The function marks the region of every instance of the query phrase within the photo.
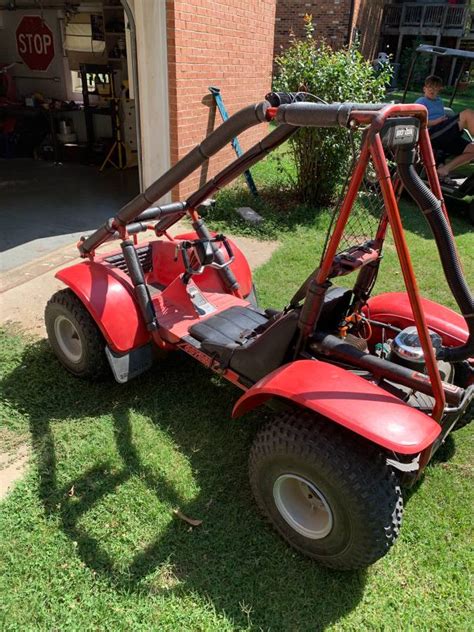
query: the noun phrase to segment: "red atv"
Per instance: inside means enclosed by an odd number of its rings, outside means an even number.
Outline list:
[[[352,569],[367,566],[386,554],[399,533],[403,509],[400,485],[413,484],[450,431],[471,421],[474,386],[474,303],[462,271],[440,189],[426,125],[427,112],[422,105],[326,104],[293,101],[293,95],[269,94],[267,100],[237,112],[153,184],[78,246],[83,261],[56,274],[69,287],[53,295],[46,308],[46,325],[51,346],[62,364],[76,376],[94,378],[111,369],[117,380],[123,383],[151,367],[157,350],[182,350],[244,391],[232,410],[235,418],[264,404],[276,410],[276,417],[258,431],[250,453],[250,482],[258,505],[277,531],[295,548],[331,568]],[[317,267],[282,311],[260,309],[256,303],[250,267],[240,250],[225,235],[210,233],[197,211],[202,202],[292,136],[302,126],[347,128],[362,141]],[[420,297],[396,201],[403,187],[411,195],[431,227],[447,280],[462,315]],[[157,206],[151,205],[246,128],[273,120],[279,126],[183,202]],[[371,296],[378,273],[388,225],[391,229],[407,292]],[[194,231],[172,238],[167,230],[187,213]],[[110,239],[121,240],[121,251],[100,256],[95,250]],[[429,177],[429,188],[418,176],[413,163],[419,152]],[[158,238],[138,247],[136,234],[151,229]],[[339,279],[352,274],[355,279],[352,284],[340,285]]]

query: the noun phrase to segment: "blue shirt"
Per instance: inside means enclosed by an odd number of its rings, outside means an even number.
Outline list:
[[[428,111],[428,120],[431,121],[439,118],[445,116],[444,107],[442,99],[439,96],[435,99],[431,99],[424,96],[417,99],[415,103],[424,105]]]

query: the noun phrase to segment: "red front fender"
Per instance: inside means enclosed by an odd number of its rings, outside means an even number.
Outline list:
[[[102,264],[92,261],[86,261],[59,271],[55,276],[72,289],[88,310],[103,334],[110,348],[118,353],[122,353],[143,345],[151,338],[147,330],[132,292],[131,286],[114,271]]]
[[[237,417],[276,396],[286,399],[336,422],[352,431],[385,448],[404,454],[416,454],[432,444],[442,429],[432,418],[417,410],[410,407],[394,396],[370,382],[341,368],[316,360],[301,360],[286,365],[269,374],[249,389],[237,402],[233,411],[233,417]]]

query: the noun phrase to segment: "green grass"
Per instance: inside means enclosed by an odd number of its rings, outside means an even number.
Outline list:
[[[3,374],[2,418],[5,437],[30,437],[33,455],[30,470],[0,507],[0,626],[2,630],[260,630],[289,631],[410,629],[417,630],[468,630],[472,625],[472,441],[468,427],[450,436],[427,469],[425,480],[406,496],[406,512],[400,538],[389,555],[365,571],[344,573],[327,570],[295,553],[263,523],[253,503],[247,477],[247,455],[257,424],[271,413],[263,411],[238,421],[230,421],[231,407],[240,393],[188,358],[177,353],[129,384],[120,386],[111,381],[91,384],[74,379],[60,367],[45,341],[29,340],[10,331],[2,333],[0,363]],[[326,210],[316,217],[310,209],[292,203],[289,195],[271,196],[257,203],[267,223],[256,232],[267,238],[278,236],[282,246],[255,275],[262,305],[282,306],[316,264],[329,216]],[[417,210],[404,202],[403,220],[423,294],[455,307],[442,276],[432,238]],[[232,207],[250,202],[246,193],[237,189],[224,192],[210,217],[211,225],[245,233],[250,229],[232,217]],[[460,215],[453,215],[453,227],[471,285],[474,280],[474,242],[472,229]],[[403,288],[392,243],[388,242],[378,291]],[[254,170],[260,188],[279,177],[271,161]],[[192,527],[172,513],[177,507],[188,516],[203,520],[200,527]]]

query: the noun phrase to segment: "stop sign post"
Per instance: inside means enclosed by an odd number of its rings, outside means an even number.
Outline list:
[[[39,16],[24,16],[21,20],[16,31],[16,40],[18,53],[23,61],[30,70],[42,71],[46,71],[54,58],[54,43],[53,34],[51,30],[44,20]]]

